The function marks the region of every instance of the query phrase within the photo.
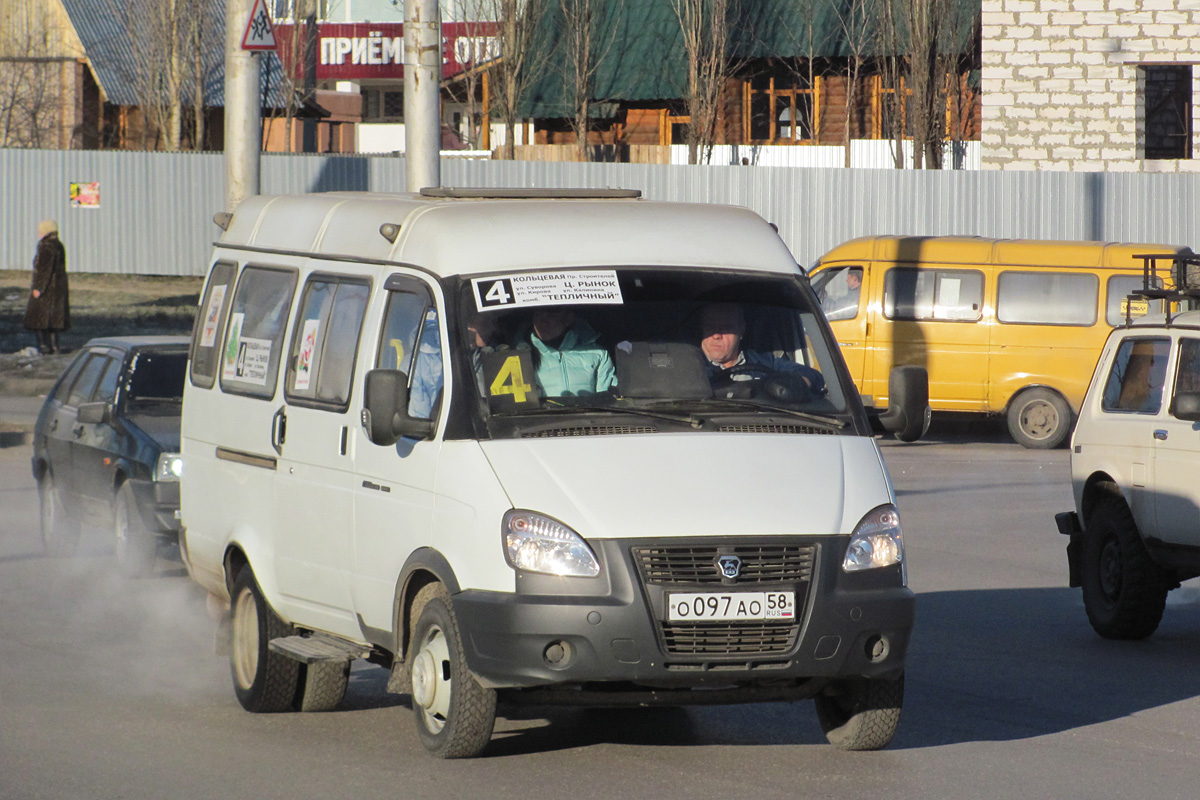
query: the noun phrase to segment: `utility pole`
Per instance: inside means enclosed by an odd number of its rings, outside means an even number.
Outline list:
[[[440,187],[440,121],[439,88],[442,66],[442,39],[438,0],[404,0],[404,94],[406,189],[415,193],[423,187]]]
[[[257,54],[242,47],[243,39],[254,5],[254,0],[226,0],[225,75],[225,106],[224,143],[226,170],[226,211],[232,212],[248,196],[260,194],[261,110],[259,93],[260,67]]]

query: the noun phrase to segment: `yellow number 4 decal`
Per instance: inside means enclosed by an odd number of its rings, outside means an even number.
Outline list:
[[[490,393],[494,396],[509,394],[513,395],[514,403],[527,403],[527,394],[533,392],[533,387],[525,381],[519,355],[508,356],[490,386]]]

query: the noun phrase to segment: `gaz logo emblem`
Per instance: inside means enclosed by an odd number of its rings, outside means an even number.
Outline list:
[[[720,555],[716,562],[722,577],[729,579],[735,579],[739,576],[742,564],[741,558],[736,555]]]

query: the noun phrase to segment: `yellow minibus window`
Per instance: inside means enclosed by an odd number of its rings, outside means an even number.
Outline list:
[[[1096,275],[1088,274],[1036,271],[1006,271],[1000,275],[997,296],[997,319],[1003,323],[1090,326],[1096,322],[1099,281]]]

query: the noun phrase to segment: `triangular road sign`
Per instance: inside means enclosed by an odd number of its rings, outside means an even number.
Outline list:
[[[274,36],[272,23],[264,0],[255,0],[242,40],[241,48],[245,50],[258,51],[268,51],[276,49],[276,41]]]

